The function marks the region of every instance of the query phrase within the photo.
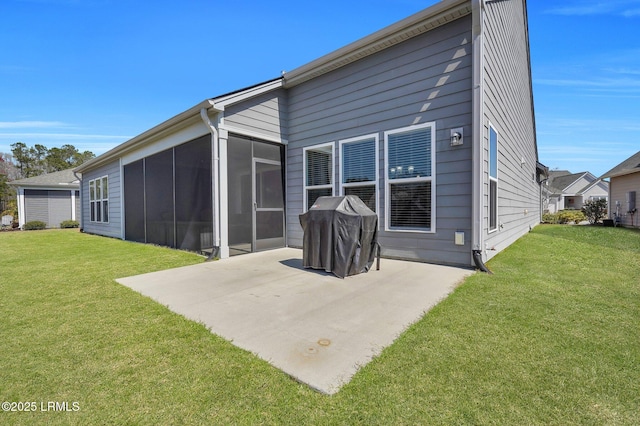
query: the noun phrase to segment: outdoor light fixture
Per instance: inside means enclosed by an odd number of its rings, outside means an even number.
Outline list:
[[[463,144],[463,129],[461,128],[457,128],[455,129],[451,129],[451,137],[450,142],[451,140],[451,146],[458,146]]]

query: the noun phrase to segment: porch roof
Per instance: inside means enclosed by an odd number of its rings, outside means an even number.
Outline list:
[[[33,177],[16,180],[7,183],[13,187],[40,188],[46,188],[59,187],[62,189],[79,189],[79,179],[73,174],[73,168],[61,171],[53,172]]]
[[[640,172],[640,150],[638,152],[622,162],[601,176],[601,179],[620,176],[628,174]]]

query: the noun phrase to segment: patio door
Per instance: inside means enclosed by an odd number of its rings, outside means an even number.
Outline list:
[[[252,188],[253,210],[252,218],[253,238],[252,245],[254,251],[258,251],[282,247],[285,245],[284,235],[285,223],[284,192],[282,174],[282,165],[280,161],[257,158],[254,158],[252,168]]]
[[[228,229],[229,255],[236,255],[281,247],[285,247],[284,175],[283,171],[284,157],[284,146],[237,135],[230,135],[228,143],[227,177],[228,187]]]

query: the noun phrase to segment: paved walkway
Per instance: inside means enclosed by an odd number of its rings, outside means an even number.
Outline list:
[[[467,276],[471,274],[471,270],[437,265],[382,259],[381,269],[341,279],[331,274],[302,268],[302,250],[286,248],[239,256],[223,260],[119,279],[118,282],[153,299],[185,317],[205,324],[212,332],[253,353],[300,381],[323,393],[336,393],[357,371],[396,339],[405,329],[446,296]]]

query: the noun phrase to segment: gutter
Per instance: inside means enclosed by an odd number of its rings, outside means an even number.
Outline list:
[[[214,206],[213,213],[214,245],[209,259],[219,259],[220,255],[220,249],[221,241],[220,236],[221,232],[220,225],[220,206],[219,185],[220,181],[219,176],[219,143],[218,130],[211,121],[208,115],[208,108],[202,107],[200,110],[200,116],[209,129],[212,139],[212,163],[213,167],[212,174],[212,193]]]
[[[483,210],[484,196],[483,142],[484,128],[484,89],[483,85],[484,69],[483,23],[484,15],[484,0],[472,0],[473,77],[473,115],[472,119],[473,133],[472,141],[473,145],[472,180],[472,258],[475,265],[484,272],[489,272],[484,264],[482,255],[484,242],[483,233]]]
[[[73,169],[76,172],[83,172],[89,169],[94,168],[115,160],[123,156],[132,151],[139,149],[141,145],[153,142],[155,140],[162,138],[166,131],[175,131],[176,127],[182,125],[192,119],[197,119],[197,115],[201,108],[211,108],[211,103],[208,99],[199,104],[175,116],[131,139],[119,145],[99,156],[87,161]]]

